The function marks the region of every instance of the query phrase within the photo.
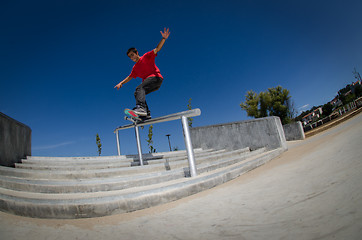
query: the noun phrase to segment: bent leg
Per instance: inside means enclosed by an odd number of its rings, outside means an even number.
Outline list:
[[[163,79],[159,77],[150,77],[146,79],[135,89],[134,95],[136,100],[136,104],[146,110],[149,116],[150,110],[149,112],[148,106],[146,100],[146,95],[159,89],[163,81]]]

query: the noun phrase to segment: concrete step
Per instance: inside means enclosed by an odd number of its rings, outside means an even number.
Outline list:
[[[66,169],[73,170],[71,169],[76,170],[97,169],[114,168],[124,167],[128,167],[132,166],[132,163],[124,161],[111,161],[103,162],[89,163],[87,164],[86,162],[77,164],[75,163],[71,164],[67,164],[63,162],[59,163],[45,163],[47,162],[37,163],[32,162],[30,163],[25,161],[22,163],[16,163],[15,166],[18,169],[24,169],[45,170],[68,170]]]
[[[91,192],[117,190],[153,184],[157,183],[185,177],[189,172],[188,168],[183,165],[182,166],[168,171],[152,172],[147,172],[140,174],[130,175],[121,177],[119,176],[111,176],[107,178],[72,179],[55,179],[49,180],[22,178],[4,176],[0,176],[0,186],[4,188],[20,191],[47,193],[62,193]],[[250,157],[263,153],[266,149],[260,149],[252,152],[244,152],[243,150],[231,151],[218,156],[210,156],[209,158],[199,159],[197,168],[199,173],[210,171],[215,169],[242,161],[249,157]]]
[[[0,176],[0,187],[20,191],[43,193],[77,193],[96,192],[125,189],[134,187],[143,186],[185,177],[185,173],[180,169],[165,172],[141,174],[131,176],[119,177],[119,176],[101,179],[97,178],[89,179],[59,180],[59,179],[48,180],[36,179],[27,179],[4,176]]]
[[[120,168],[94,169],[87,169],[81,170],[77,169],[52,171],[28,169],[0,167],[0,175],[5,176],[20,178],[33,179],[42,179],[46,180],[53,179],[64,179],[73,180],[95,178],[104,178],[118,176],[124,176],[136,174],[141,174],[147,172],[165,171],[169,167],[160,165],[148,166],[140,166],[136,167]]]
[[[39,164],[44,163],[49,165],[50,163],[53,164],[63,163],[66,164],[79,164],[86,163],[84,164],[96,163],[126,161],[126,162],[131,161],[138,160],[138,155],[123,155],[119,156],[110,156],[76,157],[49,157],[33,156],[29,156],[25,159],[21,160],[25,163],[34,163]],[[166,152],[155,153],[151,153],[143,154],[143,158],[147,159],[150,158],[161,158],[173,156],[188,155],[184,149],[180,151]],[[215,150],[209,149],[205,149],[198,148],[193,150],[195,154],[202,152],[209,152]]]
[[[97,169],[114,168],[135,166],[139,166],[139,161],[138,157],[133,159],[126,157],[128,158],[114,159],[110,160],[104,159],[101,161],[88,161],[86,160],[69,162],[71,161],[48,161],[43,160],[39,161],[35,160],[27,161],[29,160],[23,160],[23,162],[15,164],[16,168],[46,170],[74,170]],[[173,161],[187,159],[187,155],[185,151],[185,153],[172,154],[159,155],[161,154],[154,155],[146,154],[144,157],[144,164],[146,165],[155,161],[153,160],[160,160],[159,162],[166,161],[164,160]],[[197,157],[206,156],[215,153],[221,152],[225,152],[225,150],[220,150],[216,151],[212,150],[205,150],[201,151],[197,151],[194,156]]]
[[[167,162],[178,161],[183,160],[188,158],[187,155],[187,153],[183,154],[185,155],[171,156],[163,156],[162,159],[156,158],[152,158],[146,159],[144,160],[144,164],[150,164],[159,163],[163,161],[169,161]],[[194,157],[197,158],[208,156],[220,153],[226,152],[226,150],[225,149],[219,150],[207,149],[209,150],[202,150],[204,151],[194,153]],[[138,166],[139,164],[139,160],[137,157],[132,163],[133,166]],[[250,151],[248,147],[246,151]]]
[[[222,162],[228,162],[221,160],[198,165],[198,169],[199,175],[192,178],[181,178],[158,183],[123,189],[97,192],[52,194],[18,191],[2,188],[0,188],[0,210],[23,216],[42,218],[76,218],[97,217],[133,211],[158,205],[179,199],[213,187],[235,178],[246,172],[251,170],[280,155],[285,150],[281,149],[277,149],[266,152],[262,152],[248,158],[243,161],[237,161],[237,157],[229,159],[233,164],[224,166]]]
[[[91,169],[81,168],[61,169],[57,169],[54,171],[47,171],[47,169],[28,169],[12,168],[0,167],[0,175],[6,176],[10,176],[19,178],[34,179],[46,179],[44,180],[53,179],[78,179],[101,178],[105,178],[138,174],[141,174],[153,172],[159,172],[171,170],[179,168],[184,168],[188,166],[188,162],[186,158],[182,158],[174,161],[169,161],[166,159],[160,162],[153,164],[141,166],[124,168],[125,167],[115,168]],[[246,153],[250,150],[247,148],[243,149],[229,152],[221,151],[217,151],[217,153],[209,156],[196,158],[196,164],[204,162],[212,161],[235,154],[238,155]]]

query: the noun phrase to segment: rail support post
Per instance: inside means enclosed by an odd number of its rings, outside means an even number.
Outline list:
[[[193,177],[197,176],[195,161],[194,157],[194,153],[190,135],[189,125],[188,124],[187,117],[183,116],[182,116],[181,120],[182,120],[183,131],[184,135],[185,144],[187,152],[189,164],[190,173],[191,177]]]
[[[138,154],[139,156],[140,166],[143,166],[143,162],[142,153],[141,143],[139,133],[139,128],[136,124],[134,128],[135,130],[135,132],[137,144]]]
[[[118,156],[122,155],[121,154],[120,149],[119,134],[119,131],[116,131],[115,135],[116,133],[117,146]]]

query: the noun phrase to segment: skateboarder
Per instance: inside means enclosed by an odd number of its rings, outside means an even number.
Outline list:
[[[133,109],[135,113],[142,117],[147,118],[151,118],[149,109],[145,98],[146,95],[159,89],[163,81],[163,78],[158,68],[155,63],[155,58],[157,54],[162,48],[165,42],[168,38],[170,34],[169,29],[164,28],[164,32],[160,31],[162,39],[159,43],[156,48],[146,53],[140,57],[138,52],[136,48],[131,48],[127,51],[127,55],[135,64],[132,69],[131,74],[122,81],[115,86],[114,88],[120,89],[125,83],[129,82],[132,78],[136,78],[138,77],[142,78],[142,82],[136,89],[134,94],[136,101],[136,107]]]

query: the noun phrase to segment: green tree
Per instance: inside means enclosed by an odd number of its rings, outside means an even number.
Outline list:
[[[247,115],[253,117],[258,118],[262,117],[260,112],[261,112],[258,107],[259,103],[259,95],[257,94],[252,90],[251,90],[249,91],[248,91],[245,97],[246,98],[245,102],[241,102],[241,104],[240,105],[243,110],[247,111]]]
[[[277,88],[269,88],[268,91],[270,95],[270,99],[271,101],[269,107],[270,105],[269,112],[269,116],[279,116],[283,124],[289,123],[290,122],[289,115],[290,109],[288,109],[288,103],[290,99],[289,92],[289,90],[285,89],[284,89],[280,86],[275,87]]]
[[[322,113],[323,117],[326,117],[330,115],[333,111],[333,107],[329,102],[325,104],[322,106]]]
[[[101,155],[102,147],[101,140],[98,133],[96,135],[96,143],[98,148],[98,152],[99,156]]]
[[[148,137],[147,141],[149,149],[150,149],[149,153],[155,153],[156,151],[156,150],[153,146],[153,139],[152,141],[153,133],[153,125],[150,125],[149,128]]]
[[[191,128],[192,127],[193,119],[194,118],[189,117],[188,119],[187,117],[188,123],[188,124]],[[187,109],[190,110],[192,109],[191,102],[192,98],[190,98],[188,102]]]
[[[345,102],[343,103],[347,104],[351,102],[355,99],[356,99],[356,95],[351,93],[352,94],[348,94],[345,98]]]
[[[362,86],[360,85],[356,85],[355,90],[355,94],[357,98],[362,96]]]
[[[246,111],[248,116],[258,118],[270,116],[276,116],[280,117],[282,124],[286,124],[291,122],[292,117],[295,112],[293,105],[291,101],[291,97],[289,94],[289,90],[285,89],[280,86],[276,86],[278,87],[270,88],[264,92],[258,94],[253,91],[248,91],[245,97],[245,101],[240,104],[241,108]]]
[[[259,117],[267,117],[268,115],[269,110],[270,112],[270,107],[272,103],[271,95],[267,92],[261,92],[258,97],[259,101],[257,104],[259,104],[260,108],[258,111],[259,111]]]

